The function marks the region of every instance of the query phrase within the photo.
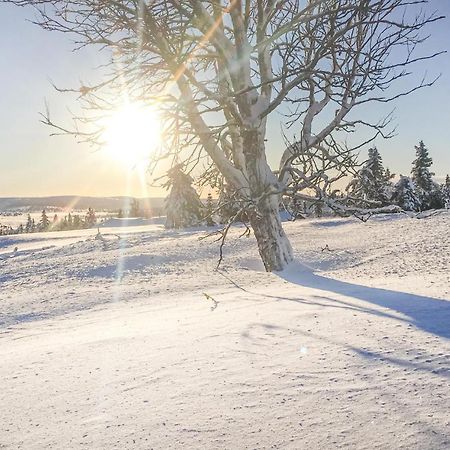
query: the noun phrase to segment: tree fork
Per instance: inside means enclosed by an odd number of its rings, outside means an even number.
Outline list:
[[[261,131],[257,129],[248,129],[243,132],[244,152],[249,182],[252,189],[252,200],[253,208],[247,213],[257,241],[258,249],[266,271],[282,271],[293,259],[293,251],[291,245],[282,225],[279,210],[279,193],[277,193],[277,180],[267,163],[265,156],[264,140]]]

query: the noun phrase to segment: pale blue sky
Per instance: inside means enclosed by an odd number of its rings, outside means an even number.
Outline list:
[[[44,31],[24,19],[32,17],[32,11],[1,4],[0,9],[0,52],[2,59],[2,69],[0,73],[0,85],[2,89],[0,115],[0,196],[37,196],[70,194],[87,195],[127,195],[144,196],[148,194],[158,195],[162,192],[142,189],[139,174],[129,171],[103,151],[95,151],[85,145],[76,144],[70,137],[49,137],[50,129],[39,122],[39,112],[44,111],[44,99],[48,100],[53,117],[70,118],[66,108],[75,108],[74,101],[69,97],[55,93],[50,84],[50,78],[58,85],[71,87],[79,85],[79,80],[92,80],[94,76],[93,68],[101,62],[101,56],[95,48],[78,53],[71,52],[71,43],[68,36]],[[434,160],[434,170],[439,178],[450,172],[450,55],[446,54],[434,60],[419,64],[414,68],[418,80],[426,71],[430,78],[442,72],[442,76],[437,85],[396,102],[395,118],[398,136],[388,141],[378,140],[376,144],[382,153],[385,163],[393,172],[408,174],[414,155],[414,146],[421,138],[425,141]],[[422,53],[450,49],[450,22],[448,18],[428,28],[432,38],[423,46]],[[280,148],[279,127],[275,116],[270,126],[269,143],[270,148]],[[432,0],[431,6],[439,9],[440,13],[450,16],[450,2],[446,0]],[[369,112],[372,117],[382,116],[383,111],[373,109]],[[269,155],[269,160],[276,166],[277,151]]]

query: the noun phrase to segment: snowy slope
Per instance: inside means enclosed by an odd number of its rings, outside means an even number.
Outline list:
[[[0,396],[0,448],[57,449],[276,448],[305,449],[355,448],[362,449],[450,449],[450,213],[419,220],[400,216],[383,216],[364,224],[352,219],[311,220],[285,224],[296,253],[297,262],[281,274],[264,274],[252,238],[236,239],[242,230],[235,229],[225,249],[225,259],[220,271],[215,271],[218,247],[212,238],[200,240],[205,230],[167,231],[158,225],[102,229],[102,239],[96,239],[96,230],[0,238],[0,374],[3,384]]]

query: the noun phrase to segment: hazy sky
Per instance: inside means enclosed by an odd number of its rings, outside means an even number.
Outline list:
[[[0,50],[2,65],[0,72],[1,99],[0,118],[0,196],[88,195],[132,195],[136,196],[159,195],[163,192],[143,186],[140,174],[126,168],[104,150],[95,151],[86,145],[78,144],[70,137],[49,137],[50,129],[39,122],[39,112],[44,111],[44,100],[48,100],[53,118],[69,118],[67,108],[75,107],[73,98],[56,93],[50,85],[50,80],[61,86],[68,87],[79,86],[79,79],[87,83],[94,78],[94,67],[103,61],[98,51],[93,48],[74,54],[69,36],[44,31],[25,20],[34,16],[32,11],[2,4],[0,8]],[[446,54],[436,59],[415,66],[415,73],[419,80],[426,72],[430,78],[442,72],[442,77],[436,85],[396,102],[395,118],[398,136],[387,141],[379,140],[375,143],[381,151],[385,163],[393,172],[408,174],[414,155],[414,146],[421,138],[426,143],[434,160],[434,170],[439,178],[450,172],[450,55]],[[429,27],[430,39],[423,47],[422,53],[450,49],[450,20],[446,19]],[[272,149],[280,149],[281,143],[278,137],[279,125],[275,116],[270,125],[268,146]],[[430,6],[439,9],[440,13],[450,16],[450,0],[433,0]],[[268,158],[275,166],[278,151],[272,151]],[[376,116],[379,111],[373,110],[369,113]]]

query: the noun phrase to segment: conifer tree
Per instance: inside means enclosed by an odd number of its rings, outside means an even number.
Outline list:
[[[79,215],[75,215],[73,218],[73,228],[76,229],[81,229],[83,225],[81,217]]]
[[[351,195],[357,198],[365,200],[377,202],[382,206],[387,205],[390,199],[390,194],[392,190],[392,185],[391,180],[393,176],[388,169],[383,168],[382,158],[377,148],[373,147],[368,150],[368,158],[359,171],[357,175],[347,188]]]
[[[33,223],[31,217],[28,213],[27,220],[25,227],[25,232],[28,233],[32,232]]]
[[[407,211],[418,211],[420,207],[420,201],[416,195],[416,190],[413,182],[410,178],[406,176],[400,175],[400,179],[395,185],[393,190],[392,201],[403,209]]]
[[[214,226],[215,224],[213,217],[214,213],[214,204],[213,200],[212,195],[213,194],[209,193],[206,202],[206,212],[205,210],[206,216],[206,222],[207,226]]]
[[[394,184],[392,180],[395,176],[395,174],[391,173],[389,168],[387,168],[386,167],[384,176],[385,182],[385,191],[386,197],[389,203],[391,203],[392,196],[394,191]]]
[[[443,193],[440,187],[437,183],[433,182],[431,191],[428,196],[428,209],[440,209],[445,207],[445,203],[443,195]]]
[[[167,172],[168,181],[165,185],[166,189],[170,189],[170,192],[166,199],[165,205],[166,213],[166,220],[165,224],[166,228],[182,228],[197,225],[201,222],[204,215],[204,207],[197,192],[192,185],[193,181],[190,175],[183,172],[181,164],[178,164]]]
[[[66,215],[62,221],[61,221],[60,225],[60,229],[63,230],[67,230],[68,228],[68,222],[67,217]]]
[[[433,162],[423,141],[420,141],[418,146],[415,146],[416,154],[416,158],[413,162],[413,167],[411,172],[416,191],[416,195],[419,200],[421,210],[425,210],[431,208],[431,193],[434,187],[432,177],[435,174],[429,170]]]
[[[450,177],[447,173],[446,178],[444,183],[442,186],[442,195],[444,206],[445,208],[450,209]]]
[[[46,231],[49,229],[50,223],[50,222],[46,213],[46,212],[45,208],[42,212],[41,217],[39,224],[39,229],[42,231]]]

